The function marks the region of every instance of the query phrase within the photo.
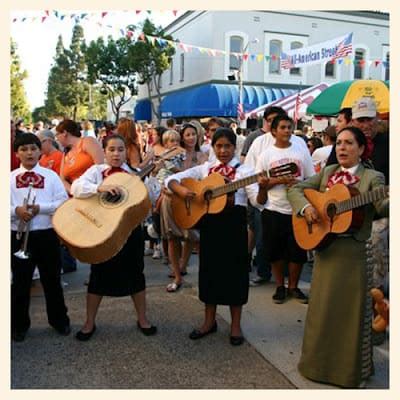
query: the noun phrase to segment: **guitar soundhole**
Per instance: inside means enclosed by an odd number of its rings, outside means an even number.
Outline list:
[[[333,203],[329,203],[327,207],[327,214],[330,219],[333,220],[333,219],[336,214],[337,209],[335,204]]]
[[[121,193],[114,195],[108,192],[103,193],[99,196],[99,200],[102,205],[106,208],[113,208],[118,207],[125,202],[128,196],[128,194],[125,188],[121,187],[118,188],[121,190]]]
[[[208,202],[212,199],[212,191],[210,190],[206,190],[204,193],[204,200]]]

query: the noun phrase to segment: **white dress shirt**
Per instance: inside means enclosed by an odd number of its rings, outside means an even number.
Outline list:
[[[10,204],[11,230],[17,231],[20,220],[15,211],[16,207],[22,206],[25,199],[28,193],[29,187],[25,187],[17,188],[17,176],[26,172],[32,172],[43,177],[44,181],[44,188],[32,188],[31,197],[35,195],[35,204],[40,206],[39,214],[32,218],[30,229],[31,231],[48,229],[52,228],[52,222],[51,218],[55,211],[62,203],[68,199],[68,196],[60,177],[53,171],[37,164],[33,169],[28,170],[22,166],[12,171],[10,175],[10,183],[11,199]]]

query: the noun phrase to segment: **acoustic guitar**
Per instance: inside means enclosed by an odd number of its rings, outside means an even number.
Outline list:
[[[121,196],[114,196],[108,193],[96,194],[88,198],[79,199],[75,198],[69,199],[58,208],[53,217],[53,226],[60,239],[68,248],[71,254],[80,261],[95,264],[106,261],[118,253],[124,245],[132,231],[145,219],[151,206],[147,190],[141,179],[147,175],[157,166],[153,163],[145,167],[140,171],[134,174],[120,173],[115,173],[105,178],[103,183],[107,185],[117,185],[121,190]],[[166,160],[180,153],[185,150],[175,147],[161,154],[160,159]]]
[[[258,177],[265,173],[260,171],[260,173],[234,181],[226,184],[223,176],[217,173],[213,173],[200,181],[190,178],[185,178],[179,183],[197,194],[194,198],[189,201],[181,197],[174,193],[172,194],[171,205],[174,219],[178,226],[184,229],[188,229],[194,226],[200,219],[204,215],[208,213],[212,214],[216,214],[220,212],[225,208],[227,200],[227,194],[231,193],[241,188],[257,182]],[[277,177],[297,174],[298,169],[297,165],[292,162],[270,169],[267,174],[271,177]]]
[[[304,194],[310,203],[316,210],[320,218],[320,222],[313,224],[308,224],[305,217],[293,214],[292,219],[294,234],[296,241],[300,247],[306,250],[319,249],[326,247],[334,239],[336,234],[348,232],[349,233],[356,231],[361,227],[364,219],[364,210],[362,206],[384,198],[388,196],[388,186],[383,186],[368,192],[360,193],[355,187],[348,187],[343,184],[336,184],[329,189],[329,191],[322,193],[313,189],[305,189]]]

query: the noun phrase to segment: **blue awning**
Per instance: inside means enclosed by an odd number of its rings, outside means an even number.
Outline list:
[[[149,100],[148,99],[145,99],[137,101],[136,105],[134,109],[134,117],[136,121],[142,121],[144,120],[149,121],[152,119],[152,115],[151,104]]]
[[[237,107],[239,99],[239,92],[238,85],[220,84],[207,84],[199,86],[180,90],[165,96],[161,103],[161,113],[163,118],[174,117],[202,117],[207,116],[230,117],[237,117]],[[286,89],[277,87],[273,88],[258,86],[249,86],[245,85],[243,88],[243,99],[244,113],[262,105],[289,95],[296,93],[296,89]]]

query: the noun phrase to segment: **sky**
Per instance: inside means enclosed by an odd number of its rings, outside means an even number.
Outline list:
[[[101,11],[81,10],[49,10],[49,15],[42,23],[42,17],[46,16],[45,11],[25,11],[11,12],[10,16],[11,24],[11,36],[17,45],[17,52],[21,61],[21,67],[28,72],[28,77],[24,82],[25,91],[31,110],[44,104],[48,74],[54,59],[58,35],[62,35],[64,47],[69,47],[71,39],[73,27],[75,23],[74,18],[71,18],[71,14],[81,15],[88,12],[87,17],[79,22],[84,30],[85,39],[87,43],[101,36],[106,37],[110,34],[116,39],[122,36],[120,29],[125,29],[127,25],[132,24],[136,25],[148,17],[157,25],[166,26],[186,11],[177,11],[176,17],[172,10],[158,11],[153,10],[150,14],[142,10],[138,15],[135,10],[117,11],[110,11],[103,17]],[[58,11],[58,18],[53,12]],[[17,22],[11,22],[16,18]],[[66,16],[61,19],[62,14]]]

